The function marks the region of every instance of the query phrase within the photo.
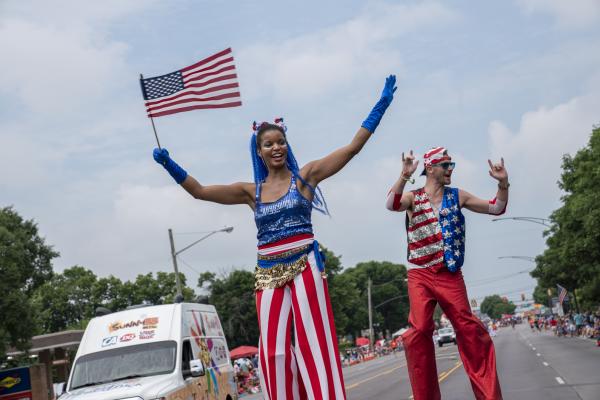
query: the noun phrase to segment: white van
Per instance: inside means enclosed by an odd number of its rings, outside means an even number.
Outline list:
[[[214,306],[201,304],[180,303],[164,305],[139,307],[94,318],[88,324],[77,352],[65,394],[60,396],[60,400],[192,400],[237,400],[237,390],[227,344],[222,327]]]

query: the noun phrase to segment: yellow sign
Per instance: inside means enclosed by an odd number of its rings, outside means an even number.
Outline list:
[[[9,389],[18,384],[22,381],[20,377],[10,377],[10,376],[5,378],[0,381],[0,387],[6,388]]]

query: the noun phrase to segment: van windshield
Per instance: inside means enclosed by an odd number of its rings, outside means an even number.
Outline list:
[[[176,341],[163,341],[129,346],[88,354],[81,357],[75,362],[70,390],[131,378],[148,376],[169,373],[174,370],[176,359]]]

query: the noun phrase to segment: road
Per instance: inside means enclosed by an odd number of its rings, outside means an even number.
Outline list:
[[[594,341],[577,338],[557,338],[548,333],[531,332],[527,324],[517,325],[515,330],[508,328],[501,328],[494,340],[497,356],[497,363],[504,400],[571,400],[600,400],[600,347],[596,347]],[[384,400],[412,399],[404,354],[398,353],[344,369],[348,400],[361,400],[374,398]],[[457,400],[474,399],[469,381],[465,373],[455,345],[450,344],[436,350],[436,354],[441,392],[443,400]],[[255,395],[243,397],[243,399],[258,399],[262,396]]]

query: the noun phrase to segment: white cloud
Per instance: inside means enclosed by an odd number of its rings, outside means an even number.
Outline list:
[[[112,42],[104,43],[94,43],[94,39],[87,30],[67,30],[54,27],[37,25],[27,21],[15,19],[5,19],[0,26],[0,51],[3,55],[3,61],[0,65],[0,85],[4,91],[16,94],[21,102],[32,112],[47,114],[72,112],[91,105],[97,98],[105,95],[116,87],[115,75],[120,75],[126,67],[123,59],[126,53],[127,46],[121,43]]]
[[[559,0],[517,0],[517,2],[522,9],[529,13],[542,13],[549,14],[555,17],[560,25],[564,27],[576,28],[587,27],[596,24],[600,18],[600,2],[597,0],[573,0],[569,1]]]
[[[241,79],[253,77],[244,81],[246,96],[251,97],[268,94],[281,98],[312,98],[330,90],[351,84],[356,78],[367,79],[375,76],[379,79],[392,71],[398,71],[401,66],[400,55],[390,40],[426,28],[437,27],[455,20],[457,16],[454,12],[439,3],[431,2],[410,5],[379,3],[372,3],[364,9],[363,13],[348,21],[323,30],[283,41],[256,44],[242,50],[237,57],[247,69],[240,71]]]
[[[504,156],[514,187],[518,194],[518,202],[530,205],[530,210],[541,210],[536,205],[542,203],[546,213],[549,206],[557,206],[560,194],[556,183],[560,177],[562,155],[573,154],[587,144],[593,126],[599,122],[598,107],[600,103],[600,91],[595,91],[589,94],[575,98],[553,107],[541,107],[537,110],[528,112],[523,115],[518,129],[515,133],[500,121],[493,121],[488,128],[491,144],[491,151],[494,157]]]
[[[116,0],[107,0],[100,2],[83,2],[75,0],[56,0],[49,2],[42,0],[34,0],[25,2],[18,0],[3,0],[2,5],[2,14],[22,19],[26,19],[38,25],[53,26],[69,29],[75,27],[82,30],[86,26],[95,28],[102,24],[109,24],[119,19],[151,7],[159,0],[130,0],[126,1]]]

